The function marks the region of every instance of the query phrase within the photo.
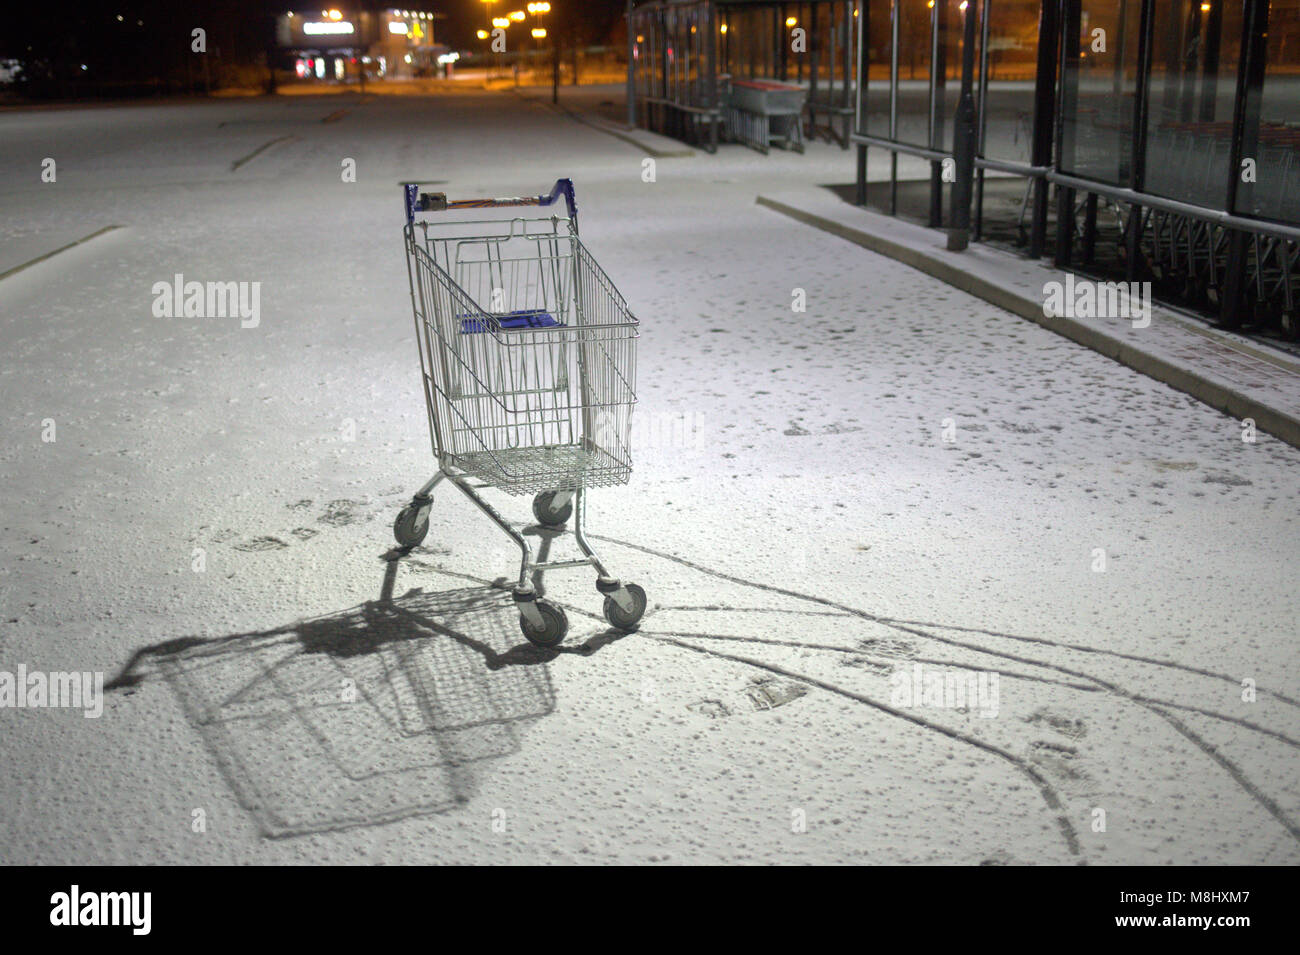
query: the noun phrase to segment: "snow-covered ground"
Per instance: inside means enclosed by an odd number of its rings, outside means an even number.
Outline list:
[[[1161,385],[917,272],[754,205],[755,195],[786,182],[850,182],[853,153],[818,144],[804,157],[724,147],[717,156],[661,157],[646,183],[643,149],[515,94],[468,91],[431,97],[308,97],[0,113],[0,272],[109,226],[120,227],[0,280],[0,495],[0,671],[103,671],[114,685],[97,720],[70,709],[0,709],[0,862],[391,862],[1296,863],[1300,858],[1300,653],[1297,649],[1300,453]],[[630,486],[591,493],[591,525],[614,572],[647,588],[653,607],[637,635],[608,633],[589,574],[554,571],[545,582],[573,623],[560,653],[532,651],[519,633],[509,594],[490,585],[514,569],[508,542],[456,492],[440,488],[426,544],[398,563],[387,561],[394,514],[432,470],[402,247],[399,180],[424,180],[456,196],[536,193],[564,174],[576,180],[585,240],[641,318],[637,457]],[[152,286],[185,280],[260,282],[260,320],[154,317]],[[899,689],[960,668],[998,691],[975,707],[915,706]],[[525,524],[528,501],[497,496],[511,517]]]

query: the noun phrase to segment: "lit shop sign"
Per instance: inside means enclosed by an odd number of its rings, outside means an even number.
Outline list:
[[[340,21],[338,22],[305,22],[302,27],[304,33],[308,35],[333,35],[354,34],[354,25],[348,21]]]
[[[408,25],[405,21],[389,21],[388,26],[390,33],[397,35],[403,36],[409,39],[420,40],[424,39],[426,35],[425,29],[418,20],[415,20]]]

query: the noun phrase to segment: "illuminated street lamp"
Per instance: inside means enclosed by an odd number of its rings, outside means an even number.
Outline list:
[[[509,28],[511,21],[506,17],[500,17],[492,19],[492,24],[494,28]]]
[[[547,36],[547,32],[545,28],[534,28],[530,31],[532,36],[537,39],[543,39]]]
[[[507,15],[510,21],[521,22],[525,19],[526,15],[523,11],[514,11]]]

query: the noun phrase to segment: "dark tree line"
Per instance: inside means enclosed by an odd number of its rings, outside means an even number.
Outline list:
[[[273,4],[266,0],[87,0],[61,6],[37,1],[20,4],[6,14],[4,28],[0,30],[0,58],[19,61],[18,89],[29,96],[104,96],[178,93],[214,84],[222,74],[241,67],[250,70],[263,63],[274,38],[274,17],[286,0]],[[192,50],[194,29],[204,29],[206,53],[198,54]]]

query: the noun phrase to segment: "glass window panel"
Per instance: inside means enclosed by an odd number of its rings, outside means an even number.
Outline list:
[[[1032,127],[1038,48],[1039,0],[988,0],[989,32],[987,62],[987,84],[985,129],[982,155],[993,158],[1028,163],[1032,157]]]
[[[889,120],[890,112],[890,71],[892,51],[892,0],[866,0],[868,19],[868,28],[864,40],[868,77],[860,104],[859,129],[873,136],[888,138],[890,134]]]
[[[1160,195],[1222,208],[1226,206],[1236,82],[1242,33],[1242,9],[1240,0],[1155,0],[1147,127],[1147,150],[1144,190]]]
[[[838,106],[845,104],[846,67],[852,72],[852,61],[848,54],[856,55],[856,50],[852,27],[852,4],[839,1],[815,4],[809,37],[810,56],[817,101]]]
[[[1239,184],[1237,210],[1243,213],[1300,224],[1300,0],[1272,0],[1268,6],[1265,69],[1259,111],[1260,122],[1257,137],[1247,136],[1247,146],[1253,145],[1244,158],[1255,158],[1256,182]]]
[[[1114,184],[1131,185],[1132,138],[1140,23],[1140,0],[1085,0],[1080,11],[1080,30],[1072,53],[1067,49],[1062,59],[1062,80],[1066,91],[1062,111],[1061,168],[1074,174]]]
[[[898,0],[899,30],[899,63],[897,140],[908,144],[928,146],[930,142],[930,80],[932,41],[931,27],[934,17],[934,0]]]

